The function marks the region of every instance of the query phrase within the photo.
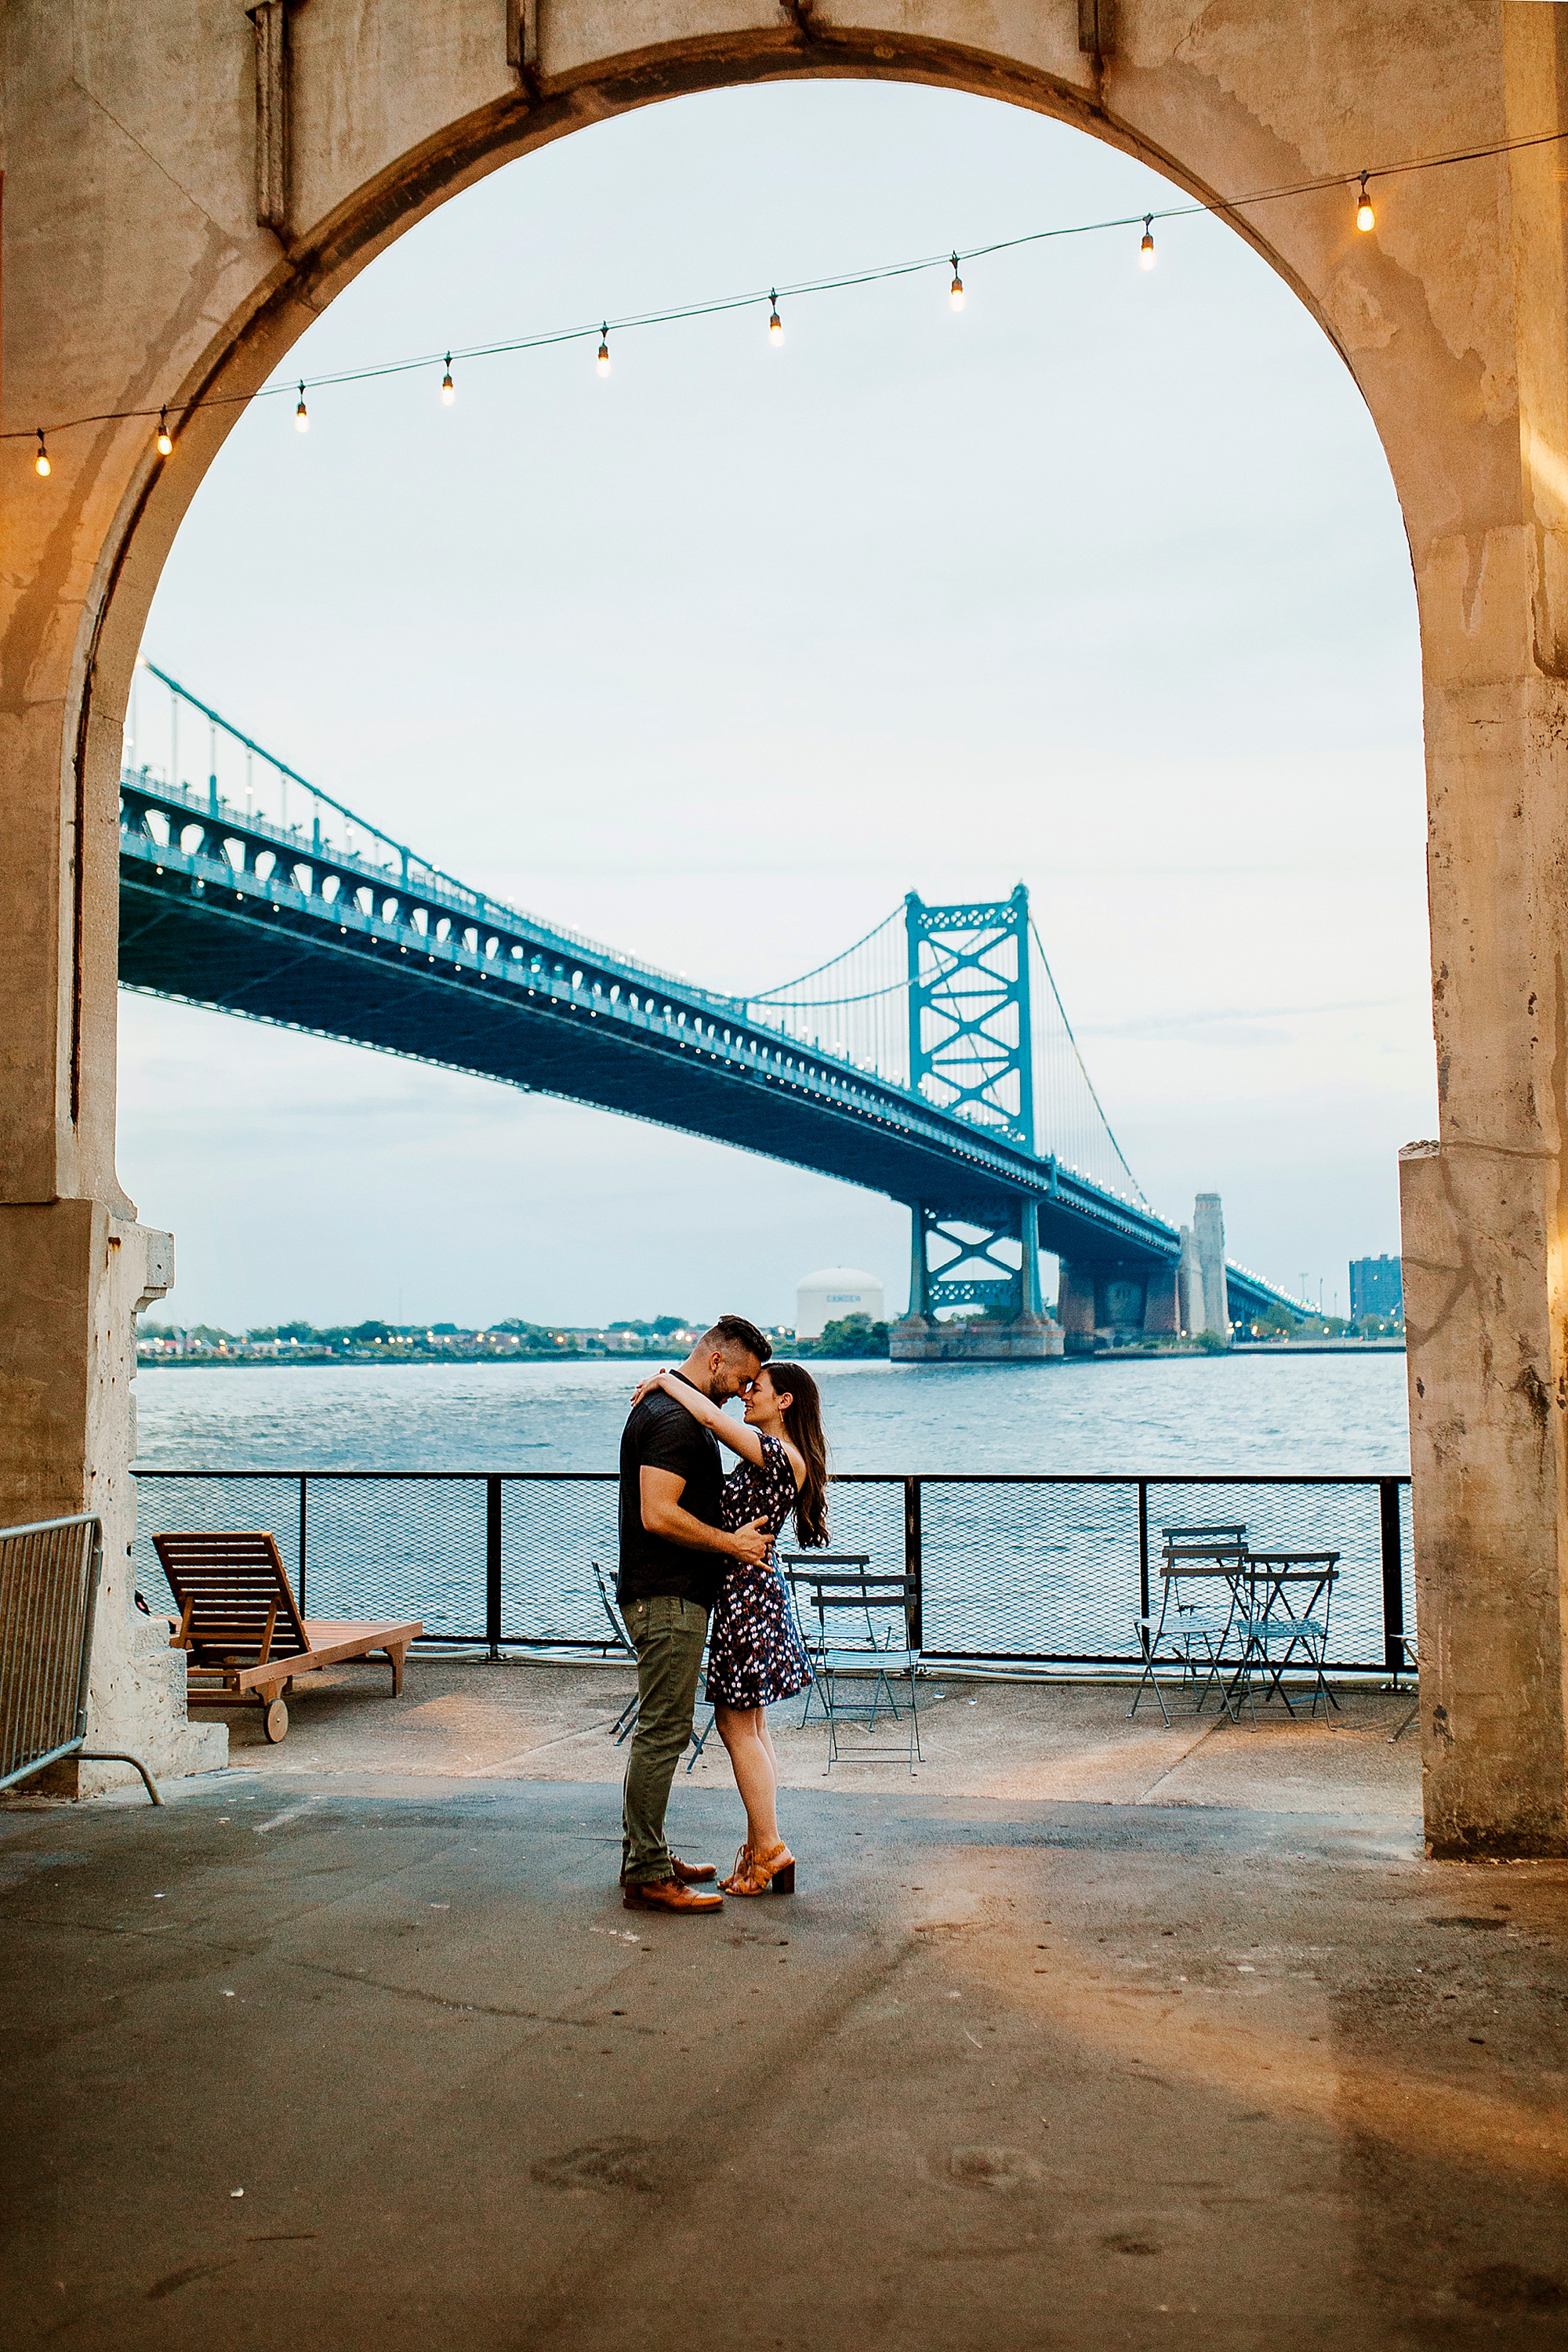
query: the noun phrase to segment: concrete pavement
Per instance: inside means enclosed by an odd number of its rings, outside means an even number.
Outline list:
[[[124,1798],[0,1814],[0,1972],[5,1983],[5,2342],[20,2347],[1242,2347],[1557,2345],[1568,2340],[1568,1864],[1468,1866],[1424,1862],[1414,1812],[974,1796],[861,1768],[858,1786],[792,1790],[787,1814],[802,1891],[689,1921],[626,1914],[616,1896],[617,1800],[612,1780],[301,1769],[294,1736],[251,1764],[171,1787],[163,1811]],[[736,1801],[714,1777],[677,1790],[681,1850],[728,1863]]]

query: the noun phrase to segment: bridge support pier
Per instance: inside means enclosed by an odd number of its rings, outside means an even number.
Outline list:
[[[1040,1287],[1038,1213],[1033,1200],[1019,1205],[1016,1240],[1021,1247],[1020,1264],[1010,1282],[993,1275],[974,1281],[946,1283],[931,1272],[929,1255],[931,1235],[937,1234],[952,1246],[958,1246],[945,1222],[922,1202],[912,1207],[910,1311],[891,1328],[889,1350],[892,1360],[910,1362],[1043,1361],[1063,1354],[1063,1337],[1059,1325],[1046,1312]],[[944,1288],[957,1295],[952,1304],[980,1299],[1012,1308],[1005,1321],[988,1317],[938,1320],[932,1309],[944,1302]],[[976,1246],[976,1262],[1001,1264],[990,1255],[996,1234]]]

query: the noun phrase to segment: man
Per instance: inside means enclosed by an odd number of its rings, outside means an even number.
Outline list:
[[[663,1829],[676,1764],[692,1735],[693,1711],[709,1618],[727,1559],[763,1564],[770,1548],[761,1519],[731,1533],[721,1527],[722,1475],[717,1442],[676,1400],[656,1390],[633,1410],[624,1431],[620,1454],[618,1601],[638,1659],[639,1711],[625,1781],[622,1882],[626,1907],[688,1913],[721,1910],[722,1896],[693,1888],[716,1875],[712,1865],[688,1865],[669,1853]],[[717,1404],[747,1393],[772,1349],[757,1327],[740,1316],[725,1315],[705,1334],[676,1374]]]

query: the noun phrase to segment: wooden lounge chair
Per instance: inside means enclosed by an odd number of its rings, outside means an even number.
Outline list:
[[[160,1533],[153,1540],[181,1615],[170,1645],[188,1652],[187,1702],[189,1706],[260,1705],[265,1736],[272,1743],[285,1738],[289,1720],[285,1696],[298,1675],[384,1652],[392,1665],[394,1696],[401,1693],[406,1647],[425,1631],[422,1622],[358,1622],[302,1619],[269,1531]]]

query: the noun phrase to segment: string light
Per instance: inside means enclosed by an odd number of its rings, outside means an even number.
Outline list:
[[[441,384],[440,394],[443,404],[449,406],[455,403],[456,394],[451,370],[451,354],[449,351],[446,356],[446,371]]]
[[[156,447],[160,456],[166,457],[173,453],[174,442],[167,425],[167,406],[161,409],[158,432],[156,437]]]
[[[1155,266],[1152,220],[1194,216],[1223,217],[1253,207],[1342,190],[1347,182],[1342,172],[1168,207],[1143,215],[1139,264],[1147,271]],[[1369,191],[1370,179],[1421,173],[1490,160],[1568,141],[1568,131],[1557,130],[1514,140],[1385,162],[1353,175],[1360,185],[1355,215],[1358,230],[1368,233],[1376,223]],[[963,285],[957,251],[947,257],[931,254],[887,265],[801,281],[785,289],[785,298],[863,287],[925,273],[952,260],[951,302],[962,308]],[[1038,229],[969,249],[967,258],[988,257],[1063,239],[1126,229],[1136,223],[1137,215],[1095,219]],[[705,318],[752,308],[761,297],[755,289],[668,310],[631,313],[616,323],[626,330]],[[593,330],[581,324],[468,348],[464,359],[497,358],[583,341]],[[316,386],[353,383],[423,370],[439,355],[426,352],[382,365],[351,368],[315,379]],[[148,408],[107,411],[55,419],[48,430],[60,431],[104,424],[159,418],[161,441],[167,413]],[[218,393],[181,404],[182,417],[199,408],[247,407],[255,400],[282,396],[286,383],[268,383],[254,391]],[[769,340],[782,345],[783,326],[776,287],[770,291]],[[598,373],[609,374],[608,321],[602,323],[597,349]],[[42,427],[38,427],[35,468],[42,478],[51,472]],[[304,380],[300,379],[295,417],[298,431],[308,431]],[[27,438],[25,427],[0,431],[0,442]],[[452,353],[446,354],[443,399],[451,379]]]

